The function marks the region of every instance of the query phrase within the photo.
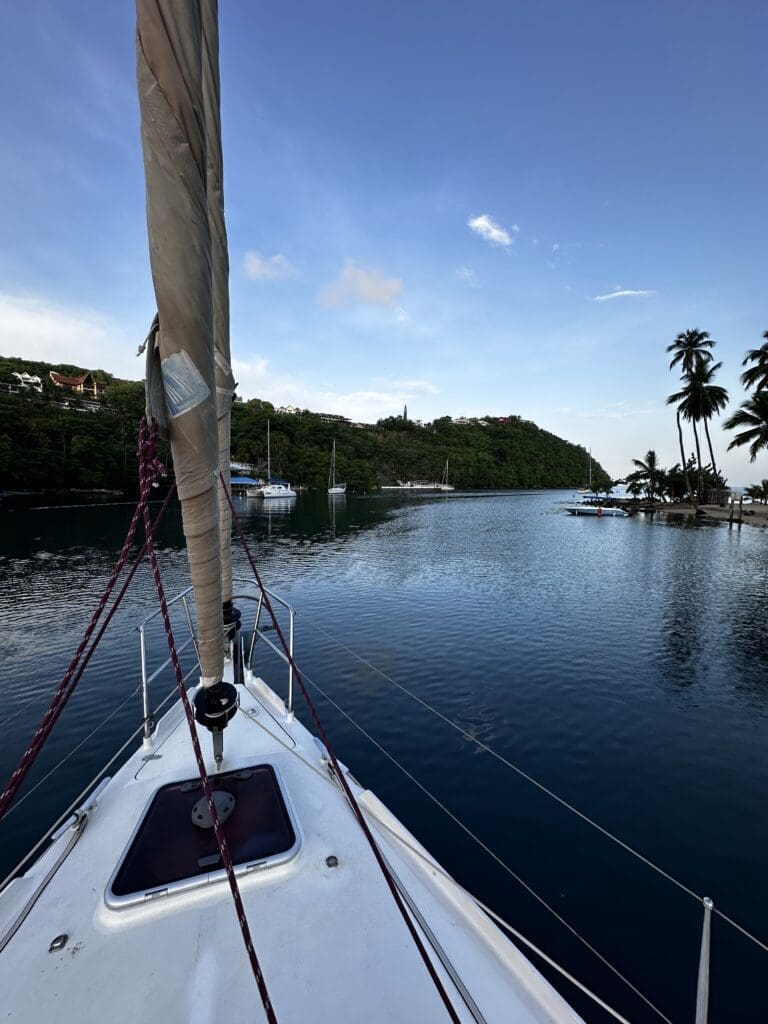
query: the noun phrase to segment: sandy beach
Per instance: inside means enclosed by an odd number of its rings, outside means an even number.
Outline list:
[[[768,506],[760,504],[752,504],[743,506],[742,515],[742,524],[760,527],[768,527]],[[676,504],[662,504],[656,503],[652,506],[644,503],[643,508],[667,515],[693,515],[696,511],[692,505],[686,503]],[[707,518],[727,523],[732,515],[730,506],[710,505],[699,505],[699,513],[705,513]],[[739,510],[738,505],[733,508],[733,521],[736,526],[739,522]]]

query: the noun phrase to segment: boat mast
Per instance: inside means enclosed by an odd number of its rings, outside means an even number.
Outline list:
[[[336,454],[336,444],[334,439],[333,443],[330,475],[331,481],[330,486],[335,487],[336,483],[335,476]]]
[[[217,60],[218,48],[215,24],[203,17],[200,4],[178,4],[171,20],[161,6],[149,0],[137,0],[137,63],[150,259],[158,313],[147,345],[147,411],[170,441],[197,612],[201,682],[206,689],[221,683],[223,673],[222,564],[220,540],[218,419],[214,349],[214,307],[212,273],[212,237],[208,191],[208,138],[215,90],[209,81],[207,104],[203,79],[204,49]],[[224,307],[220,298],[217,312],[223,315]]]
[[[267,485],[269,485],[271,481],[271,468],[270,445],[270,421],[268,418],[267,423]]]
[[[229,265],[227,234],[224,213],[218,30],[218,6],[215,2],[201,4],[203,37],[202,56],[202,75],[207,163],[207,204],[211,241],[211,268],[214,354],[218,436],[219,473],[224,486],[218,486],[223,619],[225,625],[230,627],[229,637],[234,633],[237,615],[232,606],[231,510],[227,494],[230,490],[230,459],[231,413],[235,390],[235,383],[231,367],[230,340]]]

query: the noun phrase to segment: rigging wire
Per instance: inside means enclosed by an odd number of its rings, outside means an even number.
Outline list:
[[[447,724],[469,741],[500,762],[635,858],[702,905],[704,898],[680,880],[566,800],[493,748],[466,730],[461,725],[444,714],[423,698],[393,678],[336,637],[314,620],[297,610],[306,622],[332,642]],[[764,951],[768,953],[768,944],[714,905],[713,912]]]
[[[307,689],[274,610],[267,590],[258,571],[229,491],[224,480],[220,477],[220,483],[230,508],[232,520],[258,587],[265,607],[271,619],[288,663],[291,667],[319,736],[328,753],[333,769],[381,871],[387,885],[432,981],[453,1024],[461,1024],[460,1019],[424,945],[414,922],[406,907],[363,814],[356,801],[338,761],[336,754]]]
[[[305,680],[387,758],[505,871],[550,913],[637,996],[667,1024],[672,1024],[669,1018],[601,953],[572,925],[509,866],[503,859],[466,825],[401,763],[391,754],[362,726],[357,722],[321,687],[304,674]]]
[[[152,538],[175,491],[175,483],[170,489],[154,522],[150,523],[148,506],[149,486],[143,487],[117,561],[94,613],[44,716],[29,745],[0,795],[0,820],[3,818],[80,680],[85,669],[123,599],[136,572],[151,544]],[[91,642],[92,637],[127,560],[139,520],[143,514],[148,536],[129,571],[118,594]],[[157,430],[155,425],[150,432],[143,419],[138,444],[140,463],[147,462],[153,473],[165,472],[156,455]]]
[[[65,763],[114,717],[121,711],[124,706],[141,691],[141,683],[130,693],[97,725],[66,754],[33,786],[25,792],[23,796],[14,803],[7,812],[6,817],[10,816],[42,785]]]
[[[144,729],[143,721],[128,737],[121,746],[93,777],[56,820],[43,834],[38,841],[0,882],[0,894],[13,878],[17,877],[22,868],[28,863],[65,820],[80,806],[99,780],[104,776],[109,769],[122,755]],[[153,719],[157,714],[178,691],[175,685],[152,712]],[[187,678],[194,671],[194,667],[188,674]]]
[[[366,812],[373,817],[376,823],[413,854],[420,858],[431,872],[435,872],[451,883],[498,924],[507,930],[546,962],[555,970],[622,1024],[630,1024],[630,1022],[581,982],[474,895],[460,883],[427,854],[409,842],[369,809]],[[288,753],[292,754],[307,768],[312,771],[325,782],[339,789],[334,776],[323,770],[303,756],[294,744],[290,745],[283,738],[272,731],[261,720],[249,716],[249,720],[282,746]],[[304,678],[322,694],[321,688],[305,674]],[[283,731],[266,707],[262,704],[268,712],[270,720]],[[667,1018],[656,1007],[652,1007],[666,1022]],[[405,772],[404,768],[397,762],[398,767]]]
[[[186,688],[173,633],[170,615],[153,540],[153,531],[148,509],[144,506],[143,513],[147,550],[155,584],[170,655],[177,683],[177,687],[189,730],[193,750],[221,859],[224,866],[245,948],[259,993],[268,1024],[277,1024],[277,1019],[262,969],[257,956],[228,845],[219,816],[201,748],[193,713]],[[158,472],[157,464],[149,445],[140,461],[140,477],[142,494],[147,493]],[[157,425],[153,418],[149,440],[156,442]],[[146,422],[142,421],[142,434],[147,432]]]

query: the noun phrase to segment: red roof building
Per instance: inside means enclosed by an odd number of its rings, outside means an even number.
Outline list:
[[[80,376],[74,377],[59,373],[55,371],[50,371],[50,378],[56,387],[62,387],[70,389],[81,394],[88,393],[96,397],[103,394],[107,387],[106,382],[95,380],[90,372]]]

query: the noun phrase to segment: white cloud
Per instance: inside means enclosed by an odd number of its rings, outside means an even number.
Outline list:
[[[0,294],[0,351],[4,354],[54,363],[70,363],[90,369],[104,369],[120,377],[135,379],[142,378],[144,371],[144,361],[135,357],[136,349],[145,334],[134,333],[123,324],[118,324],[99,311],[87,308],[61,305],[39,296]],[[151,317],[147,316],[147,329]]]
[[[509,231],[498,224],[486,213],[467,220],[467,226],[482,238],[492,244],[508,248],[512,246],[514,240],[513,236],[519,232],[519,225],[513,225]]]
[[[391,380],[379,378],[372,381],[377,387],[341,392],[310,384],[296,377],[273,372],[267,359],[259,356],[246,360],[234,358],[232,362],[234,374],[238,383],[238,394],[245,400],[260,398],[271,402],[277,406],[291,404],[301,408],[344,415],[355,421],[372,422],[383,416],[401,414],[404,403],[410,403],[419,396],[439,395],[439,388],[430,382],[422,380]]]
[[[555,243],[552,247],[552,253],[555,253],[559,251],[561,247],[559,243]]]
[[[602,302],[623,297],[647,297],[656,295],[656,290],[638,290],[620,289],[610,293],[596,296],[593,297],[592,301]]]
[[[389,388],[404,392],[411,394],[428,394],[435,395],[440,393],[440,389],[434,384],[428,381],[417,379],[404,379],[388,380],[385,378],[375,378],[374,383],[387,385]]]
[[[410,322],[410,316],[406,310],[402,307],[398,306],[395,310],[395,324],[401,325]]]
[[[244,255],[243,263],[244,271],[250,279],[259,281],[285,279],[296,276],[297,270],[288,260],[285,256],[279,253],[267,258],[262,256],[257,251],[247,251]]]
[[[316,299],[322,306],[333,307],[359,304],[381,306],[391,306],[403,289],[403,283],[400,279],[387,277],[377,269],[367,270],[359,267],[352,261],[348,260],[340,272],[336,280],[321,290]]]
[[[455,271],[457,278],[472,287],[477,287],[478,283],[478,276],[476,272],[472,267],[464,266]]]

